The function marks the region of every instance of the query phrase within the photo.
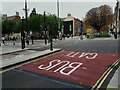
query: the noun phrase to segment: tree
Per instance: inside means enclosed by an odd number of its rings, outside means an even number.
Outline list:
[[[10,20],[4,20],[6,21],[2,21],[2,34],[8,34],[8,35],[13,33],[14,31],[15,33],[16,23],[17,22]]]
[[[102,5],[102,6],[90,9],[87,13],[85,19],[85,24],[89,25],[97,30],[97,32],[101,32],[100,31],[105,29],[107,32],[107,30],[110,24],[111,26],[113,22],[113,12],[110,6],[106,5]]]
[[[26,29],[25,24],[25,18],[22,23],[22,20],[17,23],[16,22],[16,26],[15,33],[20,33],[20,32],[25,30]]]
[[[28,24],[29,30],[33,32],[34,33],[38,33],[39,36],[37,37],[40,37],[41,33],[43,30],[43,15],[39,14],[37,14],[33,16],[28,18]]]
[[[56,31],[58,30],[57,27],[58,23],[57,25],[58,22],[57,17],[54,15],[49,14],[51,15],[47,16],[46,20],[47,22],[47,26],[50,28],[48,28],[50,31],[50,35],[54,37],[56,37],[58,32]]]
[[[35,14],[37,15],[33,15],[33,16],[28,18],[28,26],[30,31],[33,31],[31,32],[38,34],[35,36],[40,37],[42,33],[44,30],[44,16],[40,14]],[[57,25],[58,21],[58,20],[56,16],[56,15],[49,14],[48,16],[47,13],[45,17],[46,19],[46,27],[47,31],[50,30],[50,35],[54,36],[53,37],[57,36],[58,31],[57,27],[58,23]]]

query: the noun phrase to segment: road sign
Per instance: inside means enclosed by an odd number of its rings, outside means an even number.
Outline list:
[[[72,25],[69,25],[69,30],[72,31]]]
[[[84,85],[89,87],[93,87],[99,80],[102,76],[108,69],[110,65],[111,65],[115,62],[116,62],[118,58],[118,54],[109,53],[105,53],[87,52],[78,52],[68,51],[65,51],[58,53],[45,58],[39,60],[22,66],[20,67],[22,70],[26,70],[32,72],[44,75],[55,77],[60,79],[69,81]]]
[[[79,27],[78,30],[79,34],[81,32]]]

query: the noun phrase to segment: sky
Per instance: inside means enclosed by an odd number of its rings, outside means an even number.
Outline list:
[[[59,0],[60,12],[60,16],[61,18],[65,18],[69,12],[70,14],[71,12],[71,15],[82,20],[85,16],[88,11],[93,8],[98,7],[102,5],[108,5],[114,10],[116,4],[116,0],[71,0],[73,1],[67,0]],[[28,6],[29,12],[28,10],[28,15],[30,14],[33,8],[36,8],[37,13],[42,14],[43,14],[44,10],[47,13],[53,14],[57,15],[57,0],[27,0],[28,2]],[[9,16],[15,15],[16,11],[19,12],[19,13],[21,17],[25,15],[25,13],[23,9],[24,7],[24,0],[2,0],[2,1],[1,5],[2,3],[1,11],[2,9],[2,14],[7,14]]]

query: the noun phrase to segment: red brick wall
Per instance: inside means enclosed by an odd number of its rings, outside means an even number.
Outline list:
[[[79,20],[74,19],[74,33],[75,35],[79,35],[78,28],[82,27],[81,26],[81,24]]]

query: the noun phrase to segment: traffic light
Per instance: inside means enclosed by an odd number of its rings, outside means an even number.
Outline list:
[[[72,31],[72,25],[69,25],[69,30]]]

